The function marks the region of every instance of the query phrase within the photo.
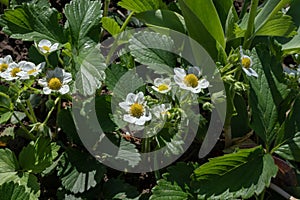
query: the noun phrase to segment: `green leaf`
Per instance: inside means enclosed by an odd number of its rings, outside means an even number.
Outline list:
[[[151,26],[156,26],[168,28],[172,30],[177,31],[182,33],[186,33],[186,29],[185,22],[183,16],[175,12],[167,10],[149,10],[151,11],[147,11],[139,13],[135,15],[139,20],[143,21],[146,25]]]
[[[140,155],[137,150],[135,145],[123,139],[121,139],[120,144],[117,155],[115,158],[118,159],[128,162],[129,165],[133,167],[137,165],[141,160]]]
[[[15,136],[14,131],[14,127],[8,127],[6,128],[5,129],[1,134],[0,137],[11,137],[13,140]]]
[[[213,2],[219,17],[222,25],[223,26],[223,30],[225,30],[225,27],[228,16],[231,11],[231,10],[233,6],[233,0],[223,0],[221,1],[217,0],[213,0]]]
[[[283,15],[282,13],[279,13],[275,15],[269,20],[268,20],[264,26],[256,32],[256,35],[259,36],[274,36],[287,37],[291,37],[297,34],[295,30],[296,27],[294,25],[291,17],[287,15]]]
[[[163,179],[158,181],[156,186],[152,189],[152,195],[150,198],[150,200],[165,200],[169,199],[176,200],[184,200],[188,199],[188,194],[183,191],[180,186],[179,186],[175,183],[173,184]]]
[[[51,141],[47,138],[39,137],[35,142],[33,141],[27,146],[23,148],[19,155],[19,160],[21,168],[32,172],[33,173],[40,173],[52,164],[53,160],[58,155],[57,151],[60,150],[58,146],[50,142]]]
[[[106,30],[113,36],[119,34],[121,31],[121,29],[117,22],[113,19],[108,17],[103,17],[101,20],[102,23],[102,27]]]
[[[299,51],[300,47],[300,28],[299,26],[297,33],[297,35],[292,38],[293,39],[283,45],[282,48],[282,50],[286,52],[291,51],[298,51],[299,53],[300,49]]]
[[[111,67],[107,68],[105,72],[106,76],[105,83],[110,91],[113,91],[115,86],[123,75],[128,71],[126,68],[120,65],[116,64],[112,64]]]
[[[263,8],[258,14],[255,19],[255,23],[254,25],[255,29],[255,33],[254,34],[258,33],[267,23],[274,18],[274,16],[278,14],[278,10],[279,11],[284,7],[292,1],[290,0],[269,0],[264,6]]]
[[[134,11],[134,12],[138,13],[150,10],[155,10],[160,8],[162,1],[158,0],[122,0],[118,2],[118,5],[128,10]]]
[[[5,124],[10,118],[11,120],[11,118],[13,114],[13,112],[7,112],[5,113],[0,115],[0,124]]]
[[[76,127],[72,116],[71,111],[70,109],[64,109],[63,111],[62,109],[58,115],[58,123],[59,125],[62,129],[65,134],[66,132],[66,135],[69,141],[76,144],[82,144],[82,143],[78,135]]]
[[[169,172],[163,174],[163,178],[169,182],[173,183],[172,184],[176,183],[179,186],[184,190],[185,188],[189,188],[189,185],[191,180],[190,178],[193,173],[194,169],[195,171],[195,165],[194,167],[191,163],[178,162],[176,165],[168,167],[167,171]]]
[[[179,1],[189,34],[190,36],[206,49],[215,61],[221,56],[223,56],[225,47],[225,38],[224,33],[221,22],[218,16],[218,14],[212,0],[181,0]]]
[[[288,160],[292,160],[298,162],[300,162],[300,132],[297,132],[294,137],[289,139],[289,140],[282,145],[278,148],[276,149],[275,153],[282,157],[283,158]]]
[[[209,162],[202,165],[194,171],[193,181],[192,184],[196,191],[202,198],[209,199],[224,199],[249,198],[255,194],[260,194],[265,188],[269,186],[272,177],[275,177],[277,172],[277,168],[271,155],[264,153],[264,149],[261,147],[257,147],[250,149],[240,150],[236,153],[229,154],[211,159],[210,158]]]
[[[276,58],[272,57],[270,53],[267,48],[264,46],[257,48],[258,54],[254,48],[250,56],[253,61],[253,68],[258,74],[258,78],[249,77],[250,86],[250,90],[249,101],[252,111],[252,119],[251,126],[254,130],[257,135],[270,146],[277,132],[279,127],[278,120],[279,119],[278,110],[279,106],[282,102],[287,96],[289,92],[288,88],[284,84],[279,82],[274,74],[275,69],[281,66],[276,63]]]
[[[105,75],[104,71],[106,67],[105,60],[101,53],[99,48],[98,47],[94,47],[92,48],[82,49],[79,55],[75,58],[76,66],[78,70],[76,77],[75,87],[79,92],[80,94],[85,96],[94,95],[97,88],[101,87],[101,82],[105,79]]]
[[[108,132],[112,132],[116,130],[117,128],[117,127],[110,117],[112,115],[111,104],[111,96],[107,95],[100,95],[102,96],[97,96],[95,100],[95,104],[96,108],[102,108],[100,109],[96,109],[96,114],[100,125],[102,130],[103,131],[107,133]]]
[[[4,93],[0,92],[0,115],[4,114],[5,113],[9,112],[13,110],[13,105],[9,96]]]
[[[12,10],[6,10],[1,17],[1,23],[3,27],[3,31],[10,35],[13,38],[25,40],[30,41],[36,40],[47,39],[53,42],[58,42],[62,44],[66,42],[66,38],[64,34],[63,28],[59,24],[58,13],[55,9],[47,7],[42,7],[38,5],[32,4],[24,4]]]
[[[124,182],[124,180],[118,179],[113,179],[115,178],[111,179],[105,183],[104,182],[103,188],[103,192],[105,199],[114,199],[114,197],[122,192],[123,193],[126,195],[126,199],[131,198],[137,197],[140,194],[137,192],[137,188]]]
[[[15,115],[12,115],[10,123],[11,122],[12,124],[16,124],[20,122],[16,119],[15,114],[18,118],[18,119],[22,121],[26,116],[27,115],[23,112],[15,111],[14,112]]]
[[[100,23],[100,21],[102,14],[101,5],[102,7],[101,1],[79,0],[73,0],[75,1],[71,1],[71,3],[66,5],[64,11],[66,18],[67,18],[71,34],[72,39],[72,43],[79,49],[84,44],[85,40],[84,40],[87,35],[92,28]]]
[[[106,172],[106,168],[96,160],[88,154],[74,149],[68,149],[63,155],[63,156],[60,160],[60,164],[58,167],[58,176],[60,177],[63,187],[67,190],[72,192],[76,194],[78,193],[82,193],[90,189],[95,187],[99,183],[100,183],[103,177]]]
[[[10,182],[9,183],[7,182],[0,186],[0,192],[1,200],[30,200],[30,194],[26,192],[25,191],[25,187],[16,183]]]
[[[19,165],[14,153],[11,150],[7,149],[0,149],[0,185],[2,185],[4,183],[15,180],[17,178],[16,174],[18,173],[15,171],[19,169]]]
[[[139,32],[135,34],[134,35],[129,41],[130,44],[129,47],[131,55],[135,58],[136,61],[141,63],[142,64],[164,64],[170,67],[175,67],[176,63],[176,57],[170,52],[173,52],[175,47],[174,42],[171,37],[157,33],[144,31],[146,32]]]

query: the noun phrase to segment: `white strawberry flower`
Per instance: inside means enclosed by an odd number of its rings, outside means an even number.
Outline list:
[[[1,73],[7,70],[9,66],[9,64],[13,62],[12,57],[9,55],[5,56],[4,58],[0,58],[0,73]]]
[[[160,93],[164,93],[163,94],[168,92],[170,91],[172,87],[171,86],[171,79],[169,78],[164,79],[162,78],[158,78],[154,79],[154,86],[152,86],[152,90],[153,89],[158,92]]]
[[[22,71],[21,67],[17,63],[13,62],[9,64],[7,70],[0,74],[1,77],[8,81],[15,80],[20,78],[17,74]]]
[[[145,122],[150,121],[152,117],[151,112],[150,114],[149,110],[147,106],[147,102],[144,99],[144,95],[141,91],[137,94],[129,93],[127,96],[125,101],[119,103],[119,106],[123,109],[128,113],[123,116],[123,120],[132,124],[139,125],[141,126],[145,124]]]
[[[55,43],[53,44],[49,41],[50,40],[44,39],[42,40],[36,45],[41,52],[45,54],[48,54],[52,52],[57,50],[59,45],[59,43]]]
[[[41,86],[43,86],[43,93],[45,94],[49,94],[52,92],[58,92],[62,94],[65,94],[69,92],[70,90],[68,83],[72,81],[72,78],[71,73],[65,72],[65,70],[58,67],[57,67],[53,70],[48,70],[45,78],[41,79],[38,81]]]
[[[19,79],[29,79],[31,75],[32,76],[36,77],[41,72],[45,65],[45,62],[43,62],[36,66],[34,63],[25,61],[21,61],[20,63],[19,61],[19,65],[22,70],[16,74],[21,78]]]
[[[185,90],[191,91],[193,93],[198,93],[202,91],[202,89],[208,88],[209,84],[209,82],[204,78],[200,79],[201,73],[198,67],[189,67],[188,72],[187,74],[184,69],[178,68],[174,68],[174,74],[175,72],[174,79],[175,83],[179,85],[179,87]]]

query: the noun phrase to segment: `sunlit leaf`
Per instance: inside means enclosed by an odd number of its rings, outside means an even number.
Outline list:
[[[259,194],[269,185],[273,176],[274,178],[277,172],[277,168],[271,155],[264,153],[263,147],[256,147],[256,148],[241,150],[235,153],[228,154],[223,156],[210,159],[209,162],[202,165],[194,171],[193,181],[192,184],[196,192],[202,197],[206,199],[233,199],[240,198],[247,199],[255,194]]]

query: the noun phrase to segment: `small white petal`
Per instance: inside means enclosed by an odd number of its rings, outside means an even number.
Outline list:
[[[135,102],[141,104],[144,102],[144,96],[143,92],[139,92],[136,96]]]
[[[51,93],[52,90],[48,87],[44,87],[43,89],[43,93],[47,95]]]
[[[63,85],[59,90],[59,91],[61,94],[65,94],[69,92],[70,90],[69,86],[67,85]]]
[[[186,75],[186,73],[184,69],[178,68],[174,68],[174,72],[176,76],[177,76],[181,79],[183,80]]]
[[[40,41],[38,45],[38,47],[43,48],[41,47],[46,46],[50,47],[51,46],[51,42],[49,40],[45,39],[44,39]]]
[[[243,69],[242,67],[243,71],[249,76],[253,76],[252,75],[250,71],[247,71],[249,70],[243,67]]]
[[[208,81],[205,79],[200,79],[202,80],[198,81],[198,85],[202,88],[208,88],[209,86],[209,81]]]
[[[125,110],[127,112],[131,111],[130,110],[130,105],[126,102],[121,102],[120,101],[119,106]]]
[[[132,93],[129,93],[126,98],[126,102],[131,105],[132,104],[136,103],[135,102],[136,95]]]
[[[258,76],[258,75],[254,69],[250,68],[248,70],[250,71],[251,75],[257,78]]]
[[[137,119],[137,118],[134,117],[128,114],[126,114],[123,116],[123,120],[130,123],[135,123]]]
[[[49,52],[52,52],[58,49],[59,43],[54,43],[51,47]]]

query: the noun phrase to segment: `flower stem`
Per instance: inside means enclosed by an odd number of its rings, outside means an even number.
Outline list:
[[[107,56],[106,60],[106,64],[109,64],[112,56],[114,53],[118,45],[118,41],[120,37],[120,35],[117,35],[116,39],[115,39],[111,48]],[[133,12],[131,12],[128,17],[127,17],[120,30],[120,32],[123,32],[130,21],[132,17],[135,13]]]
[[[14,112],[13,113],[14,117],[15,117],[21,126],[22,128],[25,132],[27,137],[32,140],[35,140],[35,136],[31,133],[29,131],[25,126]]]
[[[283,189],[276,185],[272,183],[270,183],[270,188],[275,191],[279,194],[286,199],[292,200],[296,200],[298,199],[294,197],[289,194],[283,190]]]
[[[27,98],[26,103],[29,109],[29,111],[32,117],[33,123],[37,123],[38,122],[34,111],[31,103],[29,99],[28,100]]]
[[[254,23],[257,11],[257,7],[258,7],[259,0],[252,0],[251,5],[249,17],[247,27],[247,29],[244,36],[244,41],[243,48],[245,49],[249,49],[251,45],[253,39],[254,27]]]
[[[20,103],[19,101],[19,104],[18,104],[22,110],[28,118],[32,123],[36,123],[35,119],[34,118],[28,111],[24,106],[21,101]]]
[[[48,113],[47,117],[46,118],[42,124],[44,124],[45,125],[48,121],[51,115],[55,108],[55,105],[59,102],[61,97],[59,97],[61,96],[57,97],[54,103],[54,105]]]

